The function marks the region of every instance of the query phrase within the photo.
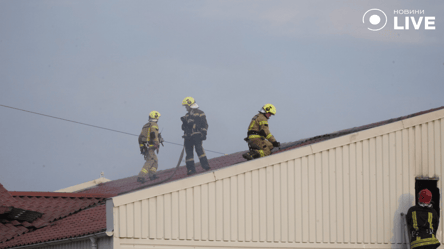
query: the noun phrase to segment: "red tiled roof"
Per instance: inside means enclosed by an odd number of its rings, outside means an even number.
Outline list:
[[[187,177],[186,172],[186,166],[180,166],[174,176],[170,180],[165,181],[173,172],[175,168],[159,171],[157,172],[158,179],[141,184],[137,180],[137,175],[100,184],[85,190],[79,191],[82,193],[103,193],[115,195],[122,194],[143,188],[145,188],[165,182],[169,182],[181,179]],[[315,137],[282,144],[280,150],[273,151],[273,154],[289,150],[323,141],[337,137],[368,129],[373,128],[394,122],[420,115],[439,110],[444,108],[444,106],[441,107],[401,117],[352,128]],[[243,151],[227,155],[209,159],[209,163],[211,170],[215,170],[233,165],[239,163],[246,161],[241,155],[247,151]],[[206,171],[201,168],[199,163],[196,163],[196,167],[197,175]]]
[[[106,209],[105,205],[99,205],[95,207],[87,209],[51,223],[47,226],[32,232],[24,234],[4,243],[0,243],[0,249],[39,243],[62,239],[71,238],[102,232],[106,230]]]
[[[106,198],[113,196],[111,195],[102,195],[80,194],[44,192],[9,192],[0,184],[0,200],[3,204],[8,203],[10,209],[5,209],[5,206],[1,206],[4,212],[0,212],[0,248],[5,248],[6,245],[17,246],[23,244],[32,244],[41,242],[41,240],[47,241],[53,238],[62,235],[58,232],[53,234],[51,229],[45,229],[45,227],[53,227],[59,221],[66,220],[70,217],[75,215],[79,212],[85,215],[90,215],[89,219],[95,220],[98,212],[103,212],[102,216],[106,215],[104,209],[94,209],[100,211],[94,212],[80,212],[80,211],[103,204]],[[80,231],[87,232],[96,232],[98,227],[92,226],[86,226]],[[40,234],[43,229],[48,232],[39,235],[38,239],[33,235]],[[102,230],[107,226],[99,222]],[[60,231],[61,228],[55,230]]]

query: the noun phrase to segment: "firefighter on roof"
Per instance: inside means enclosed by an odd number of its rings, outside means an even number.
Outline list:
[[[146,161],[138,176],[137,182],[145,183],[145,176],[148,175],[150,180],[153,180],[157,178],[156,174],[158,166],[158,160],[156,155],[154,151],[156,150],[159,151],[159,128],[157,123],[160,116],[160,113],[156,111],[152,111],[149,115],[149,122],[144,125],[138,139],[139,144],[140,148],[141,154],[143,154]]]
[[[262,108],[257,115],[254,116],[248,128],[247,137],[245,139],[248,143],[250,151],[242,155],[245,159],[249,160],[270,155],[273,147],[280,147],[280,143],[275,140],[274,136],[270,132],[268,124],[268,120],[271,116],[276,114],[276,108],[271,104],[265,104]]]
[[[183,138],[185,139],[184,143],[186,154],[186,160],[187,174],[190,175],[196,173],[194,162],[194,155],[193,148],[195,147],[196,152],[199,158],[200,163],[202,167],[206,170],[210,169],[206,155],[202,145],[203,140],[206,140],[208,125],[205,114],[202,110],[198,109],[198,106],[193,97],[187,97],[182,101],[182,105],[185,106],[188,113],[185,116],[181,117],[182,125],[182,129],[184,132]]]
[[[439,219],[438,215],[436,211],[432,206],[431,202],[432,198],[432,193],[428,189],[424,189],[419,192],[418,204],[410,208],[407,213],[406,218],[410,233],[410,237],[411,249],[434,249],[440,246],[440,243],[436,237],[437,232],[439,224]]]

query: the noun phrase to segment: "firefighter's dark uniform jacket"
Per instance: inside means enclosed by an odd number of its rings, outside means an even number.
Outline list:
[[[435,248],[439,246],[440,242],[436,238],[436,234],[439,224],[439,218],[437,213],[434,208],[424,207],[417,205],[410,208],[406,216],[407,222],[408,228],[409,226],[410,236],[411,248]]]
[[[204,150],[202,146],[202,141],[206,139],[208,125],[205,113],[201,109],[193,108],[184,116],[181,119],[183,123],[182,125],[182,129],[184,132],[186,157],[186,165],[189,173],[195,172],[194,159],[194,155],[193,148],[195,147],[196,152],[198,156],[202,167],[208,170],[209,166],[207,158]]]
[[[191,109],[191,111],[185,115],[182,119],[183,120],[182,129],[184,132],[184,137],[185,139],[190,138],[196,136],[202,138],[206,138],[206,137],[208,126],[205,113],[202,110],[198,109]]]
[[[271,154],[271,150],[273,147],[272,143],[277,141],[276,140],[269,130],[268,119],[263,113],[259,113],[253,117],[249,125],[247,134],[248,136],[246,140],[248,141],[250,148],[260,154],[261,157],[266,156]]]
[[[139,177],[145,177],[148,173],[150,177],[156,173],[158,166],[158,161],[157,157],[155,153],[155,145],[159,147],[159,139],[158,134],[159,128],[157,122],[151,121],[144,125],[138,139],[139,145],[140,147],[147,146],[148,150],[145,155],[146,162],[145,163],[139,174]]]

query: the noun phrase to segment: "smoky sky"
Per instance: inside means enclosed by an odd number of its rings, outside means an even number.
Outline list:
[[[279,142],[289,142],[443,106],[444,78],[444,3],[439,1],[245,1],[27,1],[0,0],[0,104],[138,135],[152,110],[160,112],[159,126],[165,141],[183,144],[180,118],[187,112],[180,104],[185,97],[192,96],[207,116],[209,126],[205,149],[227,154],[249,149],[244,139],[250,120],[265,103],[276,105],[277,114],[269,120],[270,130]],[[9,191],[54,191],[98,178],[102,172],[111,180],[137,175],[144,163],[138,147],[137,137],[0,107],[0,181]],[[412,14],[417,19],[421,16],[434,16],[436,29],[394,30],[394,10],[424,10],[423,14]],[[387,26],[375,33],[367,29],[368,23],[362,23],[362,15],[371,8],[381,9],[387,16]],[[158,154],[160,170],[175,167],[181,151],[181,146],[167,143]],[[212,158],[223,155],[207,151],[207,157]]]

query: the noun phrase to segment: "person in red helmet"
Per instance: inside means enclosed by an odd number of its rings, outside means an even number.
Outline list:
[[[410,237],[411,249],[435,249],[440,246],[440,243],[436,237],[436,233],[439,225],[439,219],[438,215],[436,211],[433,207],[431,202],[432,198],[432,194],[429,189],[424,189],[420,191],[418,199],[418,204],[410,208],[407,213],[406,218],[410,233]]]

